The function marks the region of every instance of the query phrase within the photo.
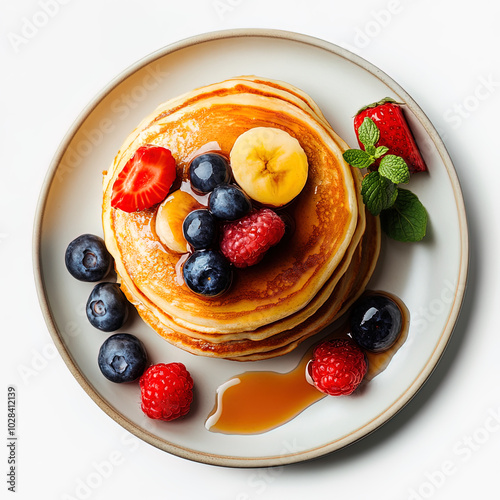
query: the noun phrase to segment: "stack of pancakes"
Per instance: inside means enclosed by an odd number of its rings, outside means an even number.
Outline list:
[[[380,247],[379,221],[366,212],[360,196],[360,173],[347,165],[341,157],[347,146],[331,128],[317,106],[307,94],[287,83],[250,77],[239,77],[198,89],[162,104],[129,135],[104,178],[103,219],[105,242],[115,261],[116,270],[123,291],[145,321],[169,342],[194,354],[241,360],[260,360],[288,353],[307,338],[323,329],[344,312],[363,291],[375,267]],[[293,223],[293,230],[256,265],[246,269],[236,269],[231,289],[219,297],[207,298],[193,294],[183,282],[181,268],[183,257],[164,248],[155,230],[156,207],[136,213],[126,213],[111,207],[111,194],[114,180],[138,147],[147,144],[163,146],[171,151],[177,163],[177,187],[188,178],[188,166],[193,157],[209,148],[228,156],[238,135],[253,127],[273,127],[283,129],[299,141],[308,158],[309,172],[306,185],[298,197],[280,212]]]

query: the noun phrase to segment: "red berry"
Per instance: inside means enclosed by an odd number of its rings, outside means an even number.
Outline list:
[[[144,413],[150,418],[168,421],[178,418],[187,414],[189,410],[193,397],[193,381],[188,371],[182,363],[173,363],[167,364],[161,363],[149,367],[140,378],[139,382],[141,390],[141,407]]]
[[[312,362],[308,365],[309,374],[312,378],[317,389],[332,396],[347,395],[351,394],[360,384],[367,371],[367,364],[364,353],[360,347],[350,339],[333,339],[321,343],[314,349]]]
[[[225,257],[238,268],[241,268],[253,265],[260,261],[269,248],[277,244],[281,239],[285,232],[285,224],[281,218],[272,210],[267,208],[256,210],[236,221],[228,223],[223,226],[220,248]]]
[[[127,212],[140,211],[149,208],[163,200],[167,195],[176,177],[176,163],[171,153],[167,148],[151,145],[147,145],[139,147],[118,175],[113,185],[111,203],[112,207]]]
[[[424,171],[428,170],[422,157],[406,119],[404,116],[402,107],[387,97],[386,99],[369,105],[359,111],[354,119],[354,128],[358,138],[358,129],[367,116],[372,119],[380,130],[380,138],[378,142],[375,146],[383,145],[389,148],[388,154],[391,154],[402,157],[406,162],[411,173]],[[364,145],[357,139],[361,149],[364,149]]]

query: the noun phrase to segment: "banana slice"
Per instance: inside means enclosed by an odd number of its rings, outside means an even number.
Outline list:
[[[308,174],[308,162],[307,157],[298,140],[283,130],[270,127],[256,127],[245,132],[236,139],[230,154],[231,166],[235,180],[246,193],[253,199],[263,204],[277,207],[287,204],[301,192],[307,180]]]
[[[158,208],[156,219],[156,232],[161,242],[169,249],[177,253],[183,253],[187,252],[187,242],[183,235],[182,226],[185,217],[192,211],[203,207],[195,198],[185,191],[176,190],[165,199]]]

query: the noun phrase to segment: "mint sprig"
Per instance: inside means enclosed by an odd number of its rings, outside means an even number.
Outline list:
[[[357,168],[370,170],[363,179],[361,187],[361,193],[364,203],[371,214],[375,216],[380,215],[382,228],[390,238],[400,241],[419,241],[425,236],[428,218],[425,208],[419,200],[417,196],[407,189],[398,188],[396,184],[407,184],[410,179],[410,173],[407,165],[403,158],[388,153],[390,149],[382,145],[377,146],[380,136],[380,132],[374,121],[370,117],[365,117],[358,130],[358,138],[364,147],[364,151],[360,149],[349,149],[343,155],[345,161],[350,165]],[[371,166],[380,159],[378,170]]]

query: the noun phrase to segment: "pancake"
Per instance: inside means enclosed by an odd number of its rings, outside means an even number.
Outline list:
[[[360,171],[349,167],[341,156],[348,146],[331,128],[316,103],[305,93],[287,83],[250,76],[243,76],[197,89],[164,103],[142,121],[124,143],[103,180],[103,224],[106,245],[114,258],[118,279],[125,294],[144,320],[169,342],[193,354],[247,361],[270,358],[289,352],[303,341],[326,327],[348,308],[363,291],[375,267],[380,246],[380,228],[378,220],[365,212],[360,195]],[[114,180],[138,147],[149,143],[169,148],[176,160],[178,181],[173,189],[186,189],[189,162],[204,151],[215,151],[228,157],[235,140],[248,129],[263,126],[280,128],[299,140],[308,158],[309,174],[304,191],[282,211],[296,222],[293,234],[269,251],[259,265],[236,271],[232,288],[221,297],[204,298],[189,292],[181,277],[179,255],[164,248],[155,232],[156,207],[136,213],[127,213],[111,208],[110,199]]]
[[[142,301],[157,318],[163,326],[162,335],[168,338],[170,329],[188,336],[213,343],[247,339],[254,341],[262,340],[281,332],[293,328],[315,313],[333,293],[344,274],[348,269],[355,254],[360,248],[360,242],[365,232],[365,211],[361,209],[358,213],[358,222],[351,242],[341,262],[322,288],[308,304],[298,311],[279,321],[265,325],[252,331],[243,330],[236,333],[207,333],[185,328],[177,324],[174,319],[167,315],[153,303],[145,298],[139,299],[140,294],[136,287],[132,288],[130,283],[122,282],[122,289],[130,301],[135,304]],[[353,174],[358,190],[360,187],[360,175],[357,169]],[[337,296],[342,295],[336,290]],[[360,198],[358,203],[362,203]]]
[[[253,87],[237,80],[225,82],[223,92],[220,85],[209,86],[162,106],[143,122],[126,141],[104,181],[103,220],[106,244],[115,258],[117,272],[127,287],[132,282],[141,295],[167,313],[179,326],[209,333],[250,331],[293,314],[311,301],[340,263],[350,243],[357,226],[358,202],[351,171],[342,158],[342,149],[314,116],[291,102],[269,95],[264,95]],[[177,161],[179,179],[187,179],[188,160],[205,144],[216,141],[222,153],[228,155],[236,138],[248,129],[258,126],[280,127],[299,140],[309,160],[309,178],[302,192],[287,210],[296,223],[294,235],[278,259],[264,261],[249,272],[238,272],[230,292],[216,298],[205,298],[195,295],[177,281],[176,266],[179,256],[165,250],[154,231],[155,209],[130,214],[110,208],[111,188],[116,177],[137,148],[147,143],[168,147]]]

